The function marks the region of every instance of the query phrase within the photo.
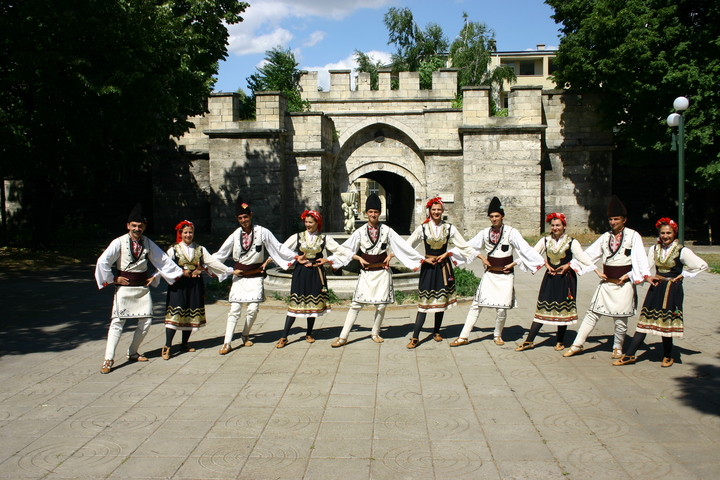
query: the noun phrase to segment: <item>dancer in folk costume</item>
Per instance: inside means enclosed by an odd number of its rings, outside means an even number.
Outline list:
[[[316,318],[330,311],[327,281],[323,267],[324,263],[333,265],[336,257],[324,258],[323,251],[327,251],[334,255],[342,255],[347,258],[351,257],[353,253],[340,246],[331,236],[320,233],[322,228],[322,216],[317,210],[306,210],[299,216],[304,222],[306,229],[288,238],[283,246],[297,253],[292,277],[290,301],[283,334],[275,347],[282,348],[287,345],[289,332],[296,318],[307,318],[307,327],[305,339],[309,343],[314,343],[313,329]]]
[[[567,326],[576,323],[578,318],[576,306],[577,288],[577,274],[583,274],[596,269],[590,259],[583,251],[578,241],[565,233],[567,223],[565,215],[561,213],[550,213],[545,220],[550,224],[551,234],[539,240],[535,246],[535,250],[542,256],[546,258],[545,266],[546,270],[539,292],[535,316],[526,340],[514,350],[521,351],[534,348],[534,339],[544,324],[557,325],[557,336],[555,350],[560,351],[564,349],[564,336],[567,330]]]
[[[378,344],[384,341],[380,334],[386,306],[395,301],[392,279],[392,272],[388,266],[393,255],[406,267],[416,271],[419,267],[423,257],[409,245],[391,228],[379,222],[382,207],[380,198],[374,192],[366,199],[366,212],[368,223],[354,232],[342,246],[355,254],[350,258],[339,259],[346,265],[353,259],[359,261],[361,267],[358,276],[358,281],[341,334],[331,347],[340,347],[346,344],[351,329],[364,305],[375,305],[375,316],[371,334],[372,340]]]
[[[521,270],[534,273],[544,266],[545,261],[523,238],[517,230],[504,224],[504,210],[498,198],[494,197],[489,205],[488,214],[491,226],[479,232],[468,244],[476,250],[486,269],[469,311],[461,335],[449,345],[455,347],[469,344],[469,337],[483,307],[495,308],[497,312],[493,337],[496,345],[503,345],[502,332],[506,321],[507,311],[517,305],[514,287],[514,268],[516,264]],[[513,261],[513,252],[517,252],[518,258]]]
[[[683,278],[693,278],[708,268],[707,263],[696,255],[688,248],[680,245],[676,237],[678,229],[677,223],[669,218],[661,218],[655,223],[659,234],[658,243],[648,248],[648,263],[656,268],[656,275],[647,278],[653,284],[648,290],[632,342],[625,355],[613,363],[613,365],[625,365],[636,361],[635,354],[648,333],[661,336],[663,345],[663,354],[662,367],[671,367],[675,361],[672,355],[673,337],[684,337],[683,303],[684,295]]]
[[[475,250],[471,248],[453,225],[443,221],[444,205],[440,196],[429,200],[426,205],[428,212],[426,220],[415,229],[408,242],[413,247],[423,240],[425,251],[425,257],[420,270],[419,287],[419,304],[413,334],[406,348],[415,349],[419,343],[419,335],[428,313],[434,313],[434,320],[433,339],[438,342],[443,340],[440,330],[445,311],[457,303],[453,265],[451,258],[454,254],[461,257],[468,262],[472,261],[476,255]],[[449,251],[450,245],[454,246],[454,251]]]
[[[114,239],[97,260],[95,278],[99,289],[115,284],[115,289],[108,337],[104,360],[100,370],[103,375],[109,373],[113,367],[115,353],[126,319],[137,319],[138,323],[126,356],[129,361],[147,361],[146,357],[137,351],[147,333],[152,321],[152,302],[149,286],[157,286],[160,276],[147,277],[148,262],[152,264],[169,284],[173,284],[184,272],[153,242],[143,235],[147,222],[139,202],[129,215],[127,223],[128,234]],[[113,265],[117,270],[117,276],[112,272]]]
[[[243,345],[247,347],[254,345],[249,336],[252,326],[257,317],[260,303],[265,302],[264,287],[265,267],[271,258],[280,268],[287,269],[295,260],[295,253],[280,244],[269,230],[261,226],[253,225],[251,206],[239,197],[236,203],[236,214],[240,227],[233,232],[213,256],[219,261],[224,263],[230,256],[234,262],[234,267],[228,267],[226,273],[220,277],[221,281],[233,274],[233,280],[229,296],[230,308],[223,345],[219,352],[222,356],[232,351],[231,344],[237,322],[240,316],[243,304],[247,305],[245,322],[242,332]],[[270,258],[265,262],[266,250]]]
[[[171,356],[171,349],[172,341],[177,330],[182,331],[181,350],[187,352],[195,352],[194,348],[189,346],[190,334],[206,324],[204,282],[202,276],[203,271],[209,270],[215,275],[223,275],[227,269],[225,265],[219,262],[202,246],[194,242],[194,226],[192,222],[184,220],[175,227],[176,235],[176,243],[168,249],[167,254],[183,271],[183,275],[174,283],[168,287],[165,318],[166,340],[161,352],[162,359],[168,360]]]
[[[601,281],[593,297],[588,310],[581,324],[573,344],[563,355],[569,357],[581,352],[588,335],[594,328],[601,315],[613,316],[615,326],[612,358],[618,359],[622,357],[623,342],[626,335],[628,319],[636,313],[636,285],[641,283],[650,275],[648,263],[641,237],[636,231],[626,228],[627,210],[618,197],[613,195],[609,202],[607,214],[611,231],[605,233],[584,251],[594,263],[602,258],[604,271],[595,270]]]

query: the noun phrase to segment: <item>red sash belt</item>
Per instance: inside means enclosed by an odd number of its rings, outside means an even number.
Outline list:
[[[147,282],[147,272],[132,272],[120,271],[118,276],[128,279],[129,283],[127,286],[145,286]],[[118,286],[123,286],[122,284]]]
[[[384,269],[386,265],[384,263],[387,257],[387,253],[377,255],[373,255],[362,253],[360,255],[362,259],[369,263],[369,265],[363,269],[367,271],[372,271]]]
[[[616,266],[603,265],[603,272],[608,278],[607,282],[616,283],[612,280],[618,280],[624,275],[632,271],[632,265]]]
[[[505,271],[504,268],[505,266],[510,264],[514,261],[512,256],[504,257],[495,257],[489,256],[487,258],[491,266],[486,269],[492,273],[505,274],[510,274],[514,272],[514,268],[509,269],[511,270]]]
[[[265,274],[261,267],[262,266],[262,262],[254,264],[244,264],[237,262],[234,265],[234,269],[241,270],[241,274],[238,276],[245,278],[249,278],[264,277]]]

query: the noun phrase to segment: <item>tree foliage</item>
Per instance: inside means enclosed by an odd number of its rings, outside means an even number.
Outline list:
[[[606,126],[616,129],[618,142],[625,161],[640,165],[656,163],[661,156],[668,156],[670,133],[664,119],[671,113],[674,98],[682,95],[690,97],[691,106],[686,113],[686,145],[689,171],[694,171],[693,180],[700,185],[720,187],[720,146],[716,129],[720,122],[720,109],[717,104],[717,78],[720,71],[720,3],[713,0],[599,0],[592,2],[581,0],[546,0],[556,10],[553,19],[563,26],[555,73],[555,82],[578,90],[603,94],[599,112]]]
[[[169,135],[182,135],[191,125],[185,117],[204,113],[203,98],[210,94],[219,61],[227,56],[227,25],[239,22],[247,4],[233,0],[67,0],[58,6],[44,0],[2,1],[0,7],[0,173],[3,178],[17,178],[53,192],[92,189],[115,182],[124,174],[146,163],[149,147],[167,141]],[[53,209],[54,203],[51,198],[36,221],[51,222],[46,209]]]
[[[301,73],[298,68],[299,64],[296,60],[293,52],[289,49],[285,50],[278,46],[266,52],[265,63],[256,69],[256,73],[247,78],[248,86],[254,97],[255,92],[264,91],[279,91],[285,93],[287,100],[287,109],[291,112],[301,112],[309,109],[309,102],[302,100],[300,92],[300,83]]]
[[[453,68],[458,68],[458,87],[483,85],[492,87],[493,110],[504,82],[512,83],[516,81],[516,76],[512,67],[508,66],[501,66],[490,68],[491,54],[497,50],[494,31],[488,28],[486,24],[479,22],[470,22],[467,13],[463,12],[464,25],[459,35],[453,42],[450,48],[450,56]]]
[[[356,70],[359,72],[369,73],[370,75],[371,90],[379,90],[379,69],[383,67],[382,62],[358,50],[355,50],[354,56],[358,66]]]
[[[444,61],[440,61],[447,55],[448,41],[441,27],[435,23],[428,23],[424,30],[417,25],[409,8],[398,9],[393,7],[388,10],[384,17],[384,22],[388,30],[389,38],[388,44],[394,44],[398,50],[392,55],[392,69],[393,73],[404,71],[416,72],[421,70],[425,73],[420,83],[420,88],[431,88],[431,72],[445,65]]]

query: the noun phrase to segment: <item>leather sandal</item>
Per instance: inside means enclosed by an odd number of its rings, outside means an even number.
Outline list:
[[[139,353],[135,353],[135,354],[126,356],[129,361],[132,362],[147,362],[148,360],[144,355]]]
[[[583,351],[584,347],[582,346],[571,345],[563,354],[564,357],[570,357],[574,355]]]
[[[384,341],[384,339],[378,335],[373,335],[375,334],[371,335],[371,339],[376,343],[383,343]]]
[[[534,343],[532,342],[524,342],[519,346],[514,349],[519,352],[522,351],[532,349],[534,348]]]
[[[559,342],[555,345],[554,350],[557,351],[561,351],[565,349],[565,345],[562,343]]]
[[[347,340],[342,338],[338,338],[336,341],[331,344],[331,347],[335,348],[343,346],[347,344]]]
[[[458,338],[452,342],[450,344],[451,347],[455,347],[469,344],[469,340],[465,338],[460,337]]]
[[[170,347],[164,346],[163,346],[161,350],[161,357],[165,360],[169,360],[171,355],[171,351]]]
[[[634,363],[636,362],[636,356],[622,355],[621,358],[612,363],[614,364],[612,365],[619,366]]]
[[[408,344],[405,346],[409,349],[413,349],[417,347],[419,343],[419,339],[417,338],[412,338]]]
[[[612,359],[620,359],[624,357],[625,355],[623,354],[621,349],[613,349],[613,352],[611,356]]]
[[[673,365],[674,363],[674,359],[672,358],[663,358],[661,365],[661,367],[669,367]]]
[[[501,337],[499,336],[495,336],[494,339],[494,343],[497,345],[501,346],[505,344],[505,343]]]
[[[100,372],[102,374],[108,374],[111,370],[114,364],[114,360],[104,360],[104,362],[101,367]]]
[[[181,344],[181,350],[185,352],[188,352],[193,353],[191,352],[196,352],[196,349],[192,347],[191,347],[187,344]]]
[[[307,343],[314,343],[316,341],[312,335],[306,335],[306,339],[305,337]]]
[[[227,344],[223,344],[223,345],[219,351],[220,356],[221,355],[225,355],[233,350],[233,349],[230,343],[225,343]]]
[[[244,343],[243,346],[248,347],[253,346],[254,344],[249,338],[249,336],[243,336],[242,338]]]
[[[284,347],[289,343],[287,338],[280,338],[276,345],[277,350]]]
[[[434,333],[433,336],[433,340],[437,342],[439,342],[443,341],[443,337],[438,333]]]

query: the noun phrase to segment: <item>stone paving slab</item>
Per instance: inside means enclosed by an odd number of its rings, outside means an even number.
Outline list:
[[[603,317],[581,353],[569,359],[554,351],[553,328],[543,328],[532,351],[514,352],[531,322],[540,276],[516,275],[519,307],[509,312],[502,348],[492,342],[494,311],[483,311],[467,347],[449,348],[449,342],[459,334],[470,303],[464,302],[446,313],[442,343],[426,337],[415,351],[405,348],[416,315],[413,307],[388,308],[381,345],[370,341],[371,310],[363,311],[346,347],[330,348],[342,326],[346,310],[340,306],[316,322],[316,344],[305,343],[302,319],[296,322],[287,348],[275,349],[286,316],[282,307],[263,305],[253,332],[256,345],[218,356],[229,306],[221,301],[208,306],[208,326],[191,337],[197,353],[177,353],[167,362],[159,357],[164,338],[161,316],[165,294],[155,292],[157,318],[143,346],[150,362],[128,364],[120,355],[110,375],[100,375],[111,297],[95,289],[91,269],[77,268],[47,276],[35,275],[0,279],[4,298],[3,347],[0,369],[0,478],[27,479],[467,479],[607,479],[715,479],[720,468],[720,342],[717,319],[720,276],[705,274],[686,282],[686,337],[676,341],[676,365],[660,369],[660,339],[649,336],[636,364],[622,367],[611,366],[612,321]],[[579,306],[585,309],[598,281],[591,274],[580,279]],[[126,350],[132,334],[124,333],[118,352]],[[639,299],[644,298],[645,287],[638,288]],[[565,341],[571,343],[576,324]]]

